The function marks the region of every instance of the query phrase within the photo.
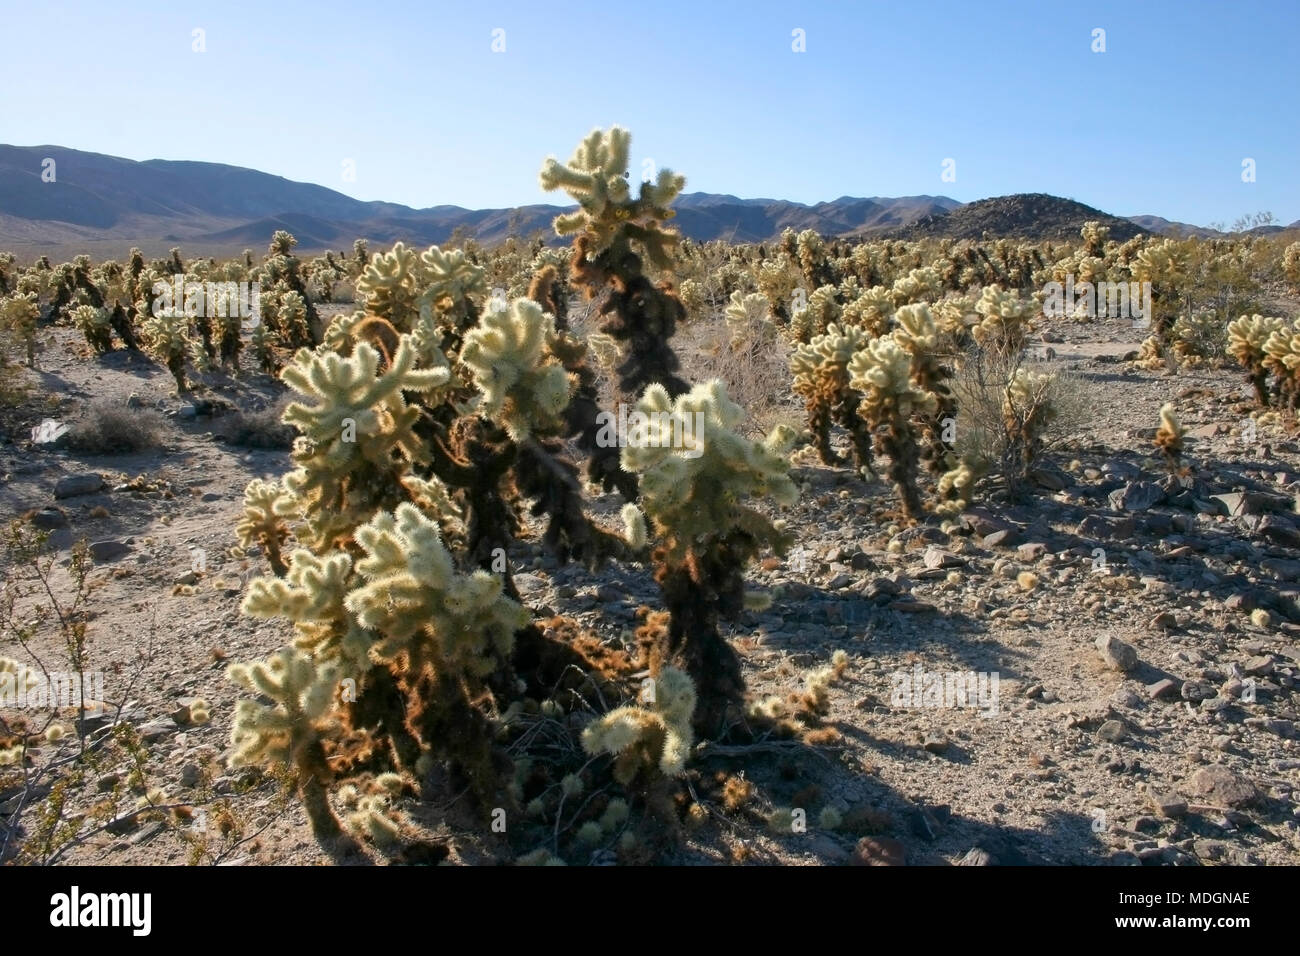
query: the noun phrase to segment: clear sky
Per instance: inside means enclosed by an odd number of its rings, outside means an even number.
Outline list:
[[[481,208],[557,200],[537,187],[537,171],[547,153],[564,158],[593,126],[624,125],[633,131],[634,179],[646,159],[686,174],[688,190],[814,202],[843,196],[942,194],[963,201],[1031,190],[1069,197],[1120,215],[1154,214],[1202,225],[1268,209],[1284,224],[1300,219],[1300,0],[1061,2],[654,0],[643,2],[309,2],[23,2],[0,0],[0,142],[23,146],[52,144],[133,158],[190,159],[229,163],[328,186],[362,199]],[[1245,158],[1255,160],[1255,183],[1241,181]],[[954,159],[955,182],[942,181],[943,160]],[[1105,30],[1105,53],[1092,52],[1097,28]],[[795,29],[804,30],[806,53],[793,51]],[[504,30],[504,52],[492,51],[495,29]],[[355,180],[344,179],[344,160],[354,162]],[[200,28],[206,52],[193,51]]]

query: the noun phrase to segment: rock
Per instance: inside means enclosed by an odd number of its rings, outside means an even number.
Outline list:
[[[928,547],[925,552],[923,559],[925,567],[929,569],[943,569],[964,567],[965,563],[959,556],[948,551],[934,547]]]
[[[935,606],[926,602],[909,598],[901,598],[892,601],[886,606],[890,609],[902,613],[913,614],[930,613],[938,611]]]
[[[1060,469],[1049,464],[1030,466],[1027,474],[1028,478],[1040,487],[1050,491],[1061,491],[1069,487],[1073,483],[1073,479]]]
[[[1292,510],[1292,498],[1259,492],[1235,492],[1225,494],[1213,495],[1212,500],[1218,503],[1229,517],[1239,517],[1247,515],[1259,515],[1269,511],[1286,512]]]
[[[1254,610],[1257,606],[1257,596],[1251,592],[1241,592],[1229,596],[1223,603],[1226,610],[1248,613]],[[1300,562],[1296,562],[1298,570],[1300,568]]]
[[[1153,482],[1138,481],[1126,485],[1110,494],[1109,501],[1113,510],[1133,513],[1145,511],[1162,503],[1166,497],[1165,490]]]
[[[103,540],[89,544],[89,552],[93,560],[98,563],[113,561],[131,552],[131,547],[123,542],[115,540]]]
[[[853,865],[864,866],[905,866],[905,849],[902,843],[897,840],[886,837],[863,837],[856,845],[853,857]]]
[[[56,499],[62,499],[94,493],[104,488],[105,484],[103,479],[100,475],[92,473],[69,475],[62,478],[55,484],[54,494]]]
[[[1278,516],[1270,514],[1264,517],[1256,529],[1256,533],[1272,544],[1290,548],[1300,548],[1300,531],[1293,523]]]
[[[837,575],[830,580],[826,586],[828,590],[840,590],[854,583],[856,579],[851,575],[842,573]]]
[[[53,530],[69,526],[68,518],[62,510],[56,507],[45,507],[34,513],[30,519],[31,525],[40,530]]]
[[[136,409],[143,408],[145,404],[138,394],[133,393],[127,398],[126,407],[130,409]]]
[[[1181,687],[1180,694],[1183,699],[1194,702],[1200,702],[1216,696],[1216,691],[1210,684],[1198,681],[1185,681]]]
[[[958,861],[956,865],[961,866],[990,866],[995,865],[995,861],[991,854],[987,851],[979,847],[973,847]]]
[[[1113,719],[1103,722],[1097,732],[1097,737],[1102,740],[1113,743],[1117,743],[1124,739],[1126,735],[1126,730],[1123,723],[1118,720]]]
[[[937,734],[927,734],[924,739],[922,745],[925,750],[931,753],[938,754],[944,753],[949,748],[949,742],[944,736]]]
[[[173,583],[176,585],[187,586],[191,586],[197,583],[198,577],[196,571],[190,570],[174,578]]]
[[[1194,794],[1205,802],[1217,807],[1234,809],[1250,805],[1258,801],[1260,797],[1259,791],[1249,780],[1221,765],[1215,764],[1197,770],[1191,777],[1189,782]]]
[[[1170,678],[1166,678],[1146,686],[1147,691],[1150,697],[1157,700],[1177,696],[1178,692],[1178,684]]]
[[[53,419],[44,419],[36,426],[31,429],[31,438],[33,446],[40,450],[53,450],[66,447],[69,440],[69,425]]]
[[[1135,520],[1131,517],[1120,519],[1109,519],[1100,515],[1091,514],[1084,518],[1077,527],[1075,533],[1082,538],[1089,540],[1104,540],[1114,538],[1130,538],[1135,530]]]
[[[1149,795],[1152,806],[1161,816],[1172,819],[1176,819],[1185,815],[1189,809],[1186,801],[1174,794],[1161,791],[1153,791]]]
[[[1003,547],[1012,547],[1020,537],[1018,530],[1009,528],[996,531],[982,537],[981,542],[982,547],[988,548]]]
[[[1024,561],[1035,561],[1042,557],[1047,549],[1046,545],[1040,542],[1029,542],[1020,545],[1017,549],[1018,556]]]
[[[1171,630],[1177,628],[1177,617],[1171,612],[1165,611],[1159,613],[1151,620],[1150,625],[1155,628],[1163,630]]]
[[[192,420],[198,417],[198,411],[195,405],[190,403],[180,405],[175,414],[177,418],[183,420]]]
[[[180,782],[183,787],[190,788],[194,788],[198,786],[202,779],[202,770],[198,765],[192,762],[188,762],[181,768],[180,775]]]
[[[1113,669],[1123,672],[1129,672],[1136,668],[1138,661],[1138,655],[1133,647],[1110,635],[1100,635],[1094,645],[1107,665]]]
[[[166,718],[143,723],[138,729],[142,740],[146,742],[154,742],[177,732],[178,727],[174,720]]]
[[[1274,666],[1273,658],[1269,655],[1261,655],[1250,658],[1243,667],[1243,672],[1248,676],[1265,676],[1272,673]]]
[[[121,780],[121,775],[115,772],[109,772],[96,779],[96,788],[101,792],[111,791]]]

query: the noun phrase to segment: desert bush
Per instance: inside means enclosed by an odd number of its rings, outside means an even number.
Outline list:
[[[297,433],[293,427],[282,422],[289,400],[285,398],[264,408],[253,410],[236,409],[214,422],[213,431],[229,444],[240,447],[277,450],[288,450],[292,448]]]
[[[70,427],[68,438],[70,446],[78,451],[93,455],[130,454],[153,450],[161,446],[167,431],[166,420],[156,411],[146,408],[131,409],[110,400],[97,400],[88,406],[80,419]]]

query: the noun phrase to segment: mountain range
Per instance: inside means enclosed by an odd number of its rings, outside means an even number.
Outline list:
[[[19,147],[0,144],[0,246],[34,253],[71,248],[104,252],[136,243],[148,253],[171,244],[210,254],[265,246],[276,229],[286,229],[298,239],[300,252],[347,248],[360,236],[379,246],[401,240],[420,246],[446,242],[456,231],[491,246],[513,235],[552,237],[551,220],[566,207],[537,204],[512,208],[473,210],[451,205],[416,209],[396,203],[361,201],[322,186],[297,182],[251,169],[204,162],[158,160],[138,161],[55,146]],[[1119,219],[1073,201],[1035,193],[964,204],[943,196],[842,198],[812,205],[774,199],[741,199],[730,195],[687,193],[677,199],[675,225],[693,240],[772,241],[786,228],[814,230],[826,236],[872,238],[938,236],[975,239],[983,235],[1058,238],[1076,237],[1083,220],[1107,221],[1117,239],[1144,231],[1211,235],[1215,232],[1148,216]]]

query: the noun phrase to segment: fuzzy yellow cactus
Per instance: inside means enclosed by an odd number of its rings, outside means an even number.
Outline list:
[[[929,301],[941,294],[942,284],[937,272],[932,267],[921,267],[910,271],[907,275],[895,280],[890,291],[893,304],[897,307]]]
[[[1278,397],[1282,405],[1293,410],[1300,406],[1300,321],[1288,325],[1284,323],[1270,332],[1264,346],[1266,356],[1262,364],[1276,376]]]
[[[656,223],[673,217],[669,206],[685,186],[685,178],[667,169],[660,169],[654,183],[643,183],[637,200],[632,198],[627,176],[630,140],[629,131],[616,126],[606,131],[595,129],[585,138],[567,163],[561,163],[553,157],[546,159],[540,174],[541,187],[548,191],[563,189],[580,205],[576,212],[558,215],[553,223],[557,235],[565,236],[585,231],[592,239],[588,252],[593,257],[611,246],[618,235],[625,233],[642,243],[651,262],[660,268],[669,266],[669,250],[678,240],[677,234],[661,230]]]
[[[546,344],[555,334],[554,318],[530,299],[518,299],[505,311],[490,313],[466,337],[460,356],[462,362],[470,369],[481,396],[477,408],[479,413],[503,427],[515,442],[522,442],[536,431],[551,432],[560,428],[563,413],[569,402],[572,383],[562,364],[547,351]]]
[[[934,394],[914,383],[912,356],[895,338],[885,337],[873,341],[854,355],[848,366],[851,386],[863,394],[857,412],[877,433],[880,446],[890,459],[889,475],[895,486],[905,515],[910,519],[920,517],[922,508],[916,473],[921,451],[913,418],[934,416],[939,407]]]
[[[744,294],[738,290],[733,292],[724,314],[734,342],[752,344],[756,338],[761,341],[773,339],[776,333],[776,328],[770,318],[770,307],[767,297],[760,293]]]
[[[647,706],[624,706],[611,711],[587,726],[582,735],[582,745],[589,755],[607,753],[615,756],[614,776],[621,784],[628,785],[642,772],[657,772],[669,777],[680,775],[684,770],[693,742],[692,717],[697,699],[694,685],[688,675],[672,667],[665,667],[649,686]]]
[[[1031,327],[1034,304],[1031,300],[1022,300],[1015,291],[1003,291],[998,284],[983,287],[973,309],[982,318],[971,330],[972,337],[980,346],[1010,355],[1018,354],[1025,346]]]
[[[828,326],[840,320],[842,309],[838,301],[838,289],[832,285],[825,285],[814,290],[804,307],[795,311],[791,319],[791,331],[796,341],[807,342],[817,335],[824,333]]]
[[[1184,445],[1185,431],[1175,414],[1175,409],[1172,403],[1165,403],[1160,410],[1160,426],[1154,438],[1154,444],[1162,453],[1171,472],[1178,472],[1180,468],[1180,460]]]
[[[1003,417],[1008,447],[1026,466],[1034,459],[1040,450],[1047,427],[1056,419],[1058,412],[1051,399],[1056,379],[1054,375],[1030,370],[1022,367],[1015,370],[1004,389],[1003,400]]]
[[[350,515],[368,515],[376,501],[391,500],[392,486],[403,467],[396,464],[427,461],[427,449],[412,429],[420,415],[419,408],[407,404],[403,392],[430,392],[448,381],[446,368],[414,369],[417,353],[410,336],[404,335],[387,371],[379,375],[379,353],[366,343],[358,344],[349,358],[300,349],[281,378],[302,397],[287,406],[282,421],[297,428],[300,434],[292,457],[299,468],[285,478],[285,487],[302,502],[303,511],[322,520],[321,530],[339,525],[356,526]]]
[[[861,394],[849,385],[848,365],[854,354],[865,347],[872,337],[868,329],[831,323],[824,333],[795,348],[790,359],[794,392],[804,400],[815,445],[822,462],[829,465],[842,464],[841,458],[830,447],[830,428],[836,423],[849,431],[857,467],[869,470],[871,466],[871,437],[869,425],[856,413]]]
[[[467,576],[456,572],[437,525],[411,504],[401,504],[393,515],[383,513],[356,530],[355,537],[365,556],[356,563],[356,570],[365,583],[348,594],[344,604],[362,626],[384,635],[370,650],[376,660],[392,660],[403,652],[447,662],[456,669],[483,676],[491,672],[509,653],[515,633],[531,619],[528,611],[502,594],[502,579],[481,570]],[[434,641],[432,649],[418,646],[422,638]]]
[[[143,330],[146,345],[167,367],[172,374],[180,393],[188,391],[184,372],[186,360],[190,350],[190,339],[188,319],[180,309],[160,309],[144,321]]]
[[[297,501],[276,482],[254,479],[245,489],[243,514],[236,528],[236,534],[241,546],[247,548],[256,545],[262,548],[276,574],[282,577],[286,570],[281,554],[283,543],[290,532],[285,519],[297,514]]]
[[[367,312],[385,319],[400,331],[409,331],[411,322],[418,315],[423,283],[423,273],[418,252],[399,241],[389,252],[376,254],[370,259],[357,282],[357,295],[365,304]]]
[[[75,326],[81,331],[92,348],[98,355],[112,350],[112,328],[108,310],[90,305],[80,305],[70,311],[70,316]]]
[[[894,310],[894,296],[892,290],[885,286],[874,286],[846,303],[841,312],[839,325],[862,328],[873,336],[883,335],[889,330]]]
[[[232,730],[231,766],[283,766],[297,771],[299,788],[314,832],[321,838],[338,835],[339,825],[328,803],[325,786],[332,776],[323,748],[321,723],[327,715],[336,687],[336,676],[330,666],[319,666],[311,657],[293,648],[285,648],[264,661],[233,665],[226,671],[231,680],[271,702],[242,698],[237,702]]]
[[[1278,317],[1265,317],[1257,314],[1250,316],[1243,315],[1227,325],[1227,351],[1246,371],[1248,380],[1254,389],[1256,398],[1261,406],[1266,407],[1271,403],[1267,384],[1271,356],[1266,350],[1266,345],[1274,333],[1282,333],[1286,326],[1285,320]]]

